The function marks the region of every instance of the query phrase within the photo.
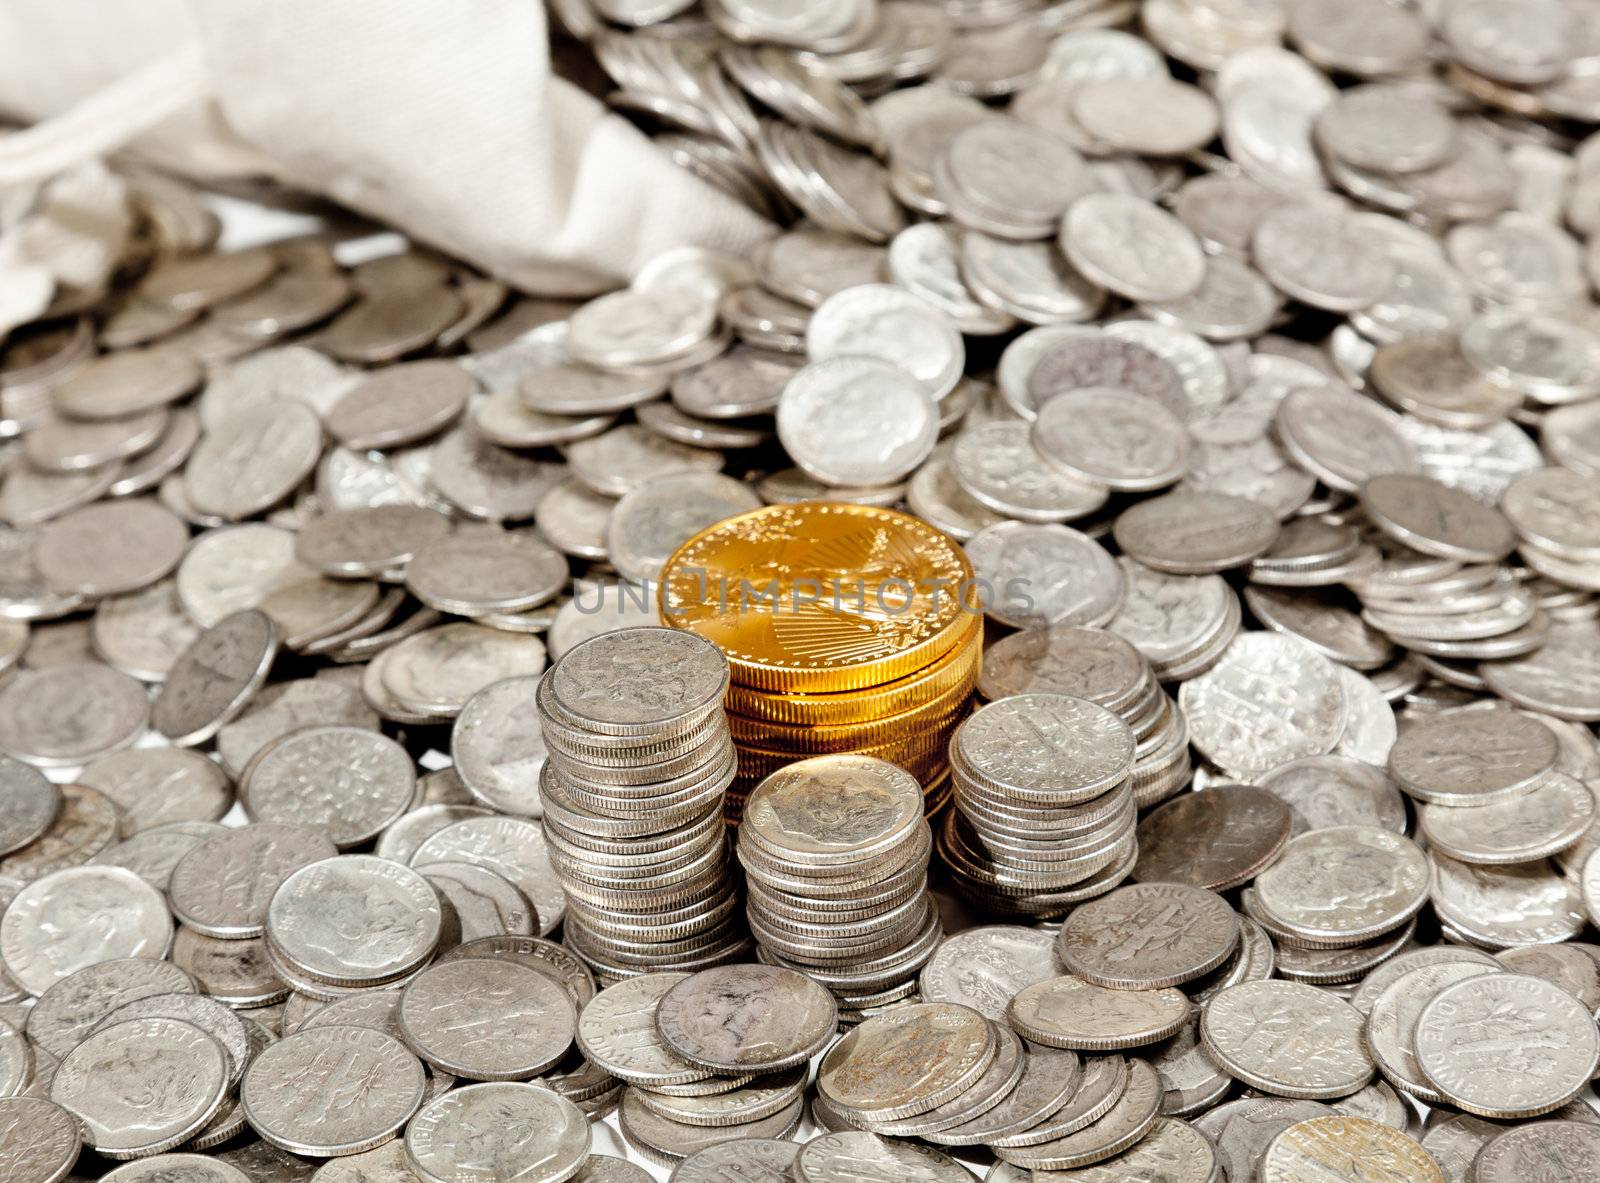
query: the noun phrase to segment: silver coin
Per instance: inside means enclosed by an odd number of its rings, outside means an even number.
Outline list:
[[[673,985],[656,1007],[657,1029],[669,1048],[690,1063],[724,1072],[774,1072],[805,1061],[829,1041],[838,1023],[833,995],[801,973],[768,965],[731,965],[701,971]]]
[[[1438,1165],[1414,1139],[1393,1128],[1368,1119],[1337,1114],[1298,1122],[1279,1133],[1267,1148],[1261,1161],[1260,1176],[1264,1183],[1289,1183],[1316,1173],[1343,1172],[1345,1163],[1382,1161],[1392,1177],[1439,1183],[1445,1178]]]
[[[1181,421],[1157,401],[1129,391],[1090,387],[1055,395],[1041,406],[1030,437],[1044,458],[1074,477],[1122,491],[1147,491],[1170,485],[1182,477],[1187,465],[1188,437]]]
[[[1130,1060],[1126,1087],[1109,1108],[1099,1117],[1071,1133],[1021,1148],[1003,1148],[1004,1158],[1017,1165],[1037,1165],[1034,1169],[1072,1169],[1108,1159],[1137,1144],[1154,1127],[1163,1091],[1155,1072],[1145,1061]]]
[[[986,613],[1003,623],[1019,627],[1036,627],[1065,624],[1096,626],[1108,622],[1121,606],[1122,574],[1104,548],[1085,535],[1064,525],[1005,522],[983,528],[964,547],[974,569]]]
[[[86,1143],[99,1153],[112,1158],[130,1158],[159,1153],[180,1145],[206,1124],[221,1105],[229,1082],[227,1056],[220,1044],[198,1028],[179,1020],[151,1017],[116,1023],[93,1033],[64,1058],[51,1086],[51,1100],[74,1114],[82,1124]]]
[[[62,806],[61,792],[36,769],[8,757],[0,757],[0,834],[0,854],[8,854],[23,848],[41,838],[50,828]]]
[[[923,1000],[951,1002],[970,1007],[992,1019],[1001,1020],[1011,999],[1023,986],[1055,976],[1059,972],[1054,953],[1054,940],[1050,934],[1018,925],[987,925],[965,930],[946,938],[919,974],[919,990]]]
[[[1398,739],[1390,755],[1389,771],[1403,791],[1421,800],[1446,805],[1471,805],[1515,797],[1531,789],[1554,765],[1558,749],[1553,732],[1537,720],[1510,711],[1486,712],[1443,712],[1421,720]]]
[[[310,826],[322,830],[338,846],[345,849],[370,840],[409,809],[416,793],[416,777],[411,758],[398,743],[375,731],[344,725],[302,727],[272,742],[253,757],[240,786],[240,799],[250,817],[257,822]]]
[[[366,703],[358,689],[321,678],[311,678],[273,684],[264,688],[240,715],[222,727],[216,737],[216,748],[224,766],[236,776],[244,772],[255,756],[292,731],[318,724],[347,726],[376,731],[379,717]]]
[[[493,937],[465,943],[443,954],[441,960],[450,960],[460,957],[504,958],[542,973],[561,984],[580,1011],[595,996],[595,981],[587,966],[564,946],[534,937],[507,936]]]
[[[230,614],[201,633],[176,660],[151,709],[151,721],[157,730],[181,746],[192,746],[212,737],[221,726],[240,713],[265,680],[278,651],[278,628],[265,613],[252,610]]]
[[[503,877],[485,868],[466,863],[435,863],[417,868],[453,910],[463,943],[506,935],[531,936],[537,927],[537,918],[532,905],[520,891]],[[389,852],[385,857],[409,857],[411,850]],[[472,816],[483,816],[487,811],[474,811]]]
[[[659,1035],[656,1023],[657,1008],[667,992],[690,975],[679,973],[649,973],[608,986],[583,1008],[577,1027],[577,1041],[586,1058],[620,1079],[641,1085],[687,1083],[714,1075],[711,1071],[693,1066],[676,1055]]]
[[[562,1183],[582,1169],[590,1148],[590,1127],[584,1115],[570,1102],[539,1086],[513,1082],[493,1082],[457,1088],[429,1103],[408,1125],[404,1139],[412,1169],[427,1183],[452,1183],[490,1173],[533,1183]]]
[[[464,959],[445,962],[428,969],[406,986],[400,1002],[399,1021],[406,1042],[431,1064],[455,1076],[475,1080],[516,1080],[538,1075],[560,1060],[570,1046],[575,1032],[576,1010],[564,989],[547,976],[507,959]],[[461,1014],[464,998],[476,999],[470,1015]]]
[[[163,681],[181,654],[200,632],[200,627],[185,613],[172,580],[163,580],[139,592],[101,600],[91,621],[91,640],[96,656],[117,669],[148,682]]]
[[[619,573],[633,582],[647,583],[657,579],[670,554],[703,529],[725,519],[761,507],[761,499],[744,484],[719,474],[686,473],[647,482],[621,498],[607,521],[606,552]]]
[[[501,875],[521,891],[534,906],[540,925],[540,935],[550,935],[560,924],[566,908],[561,885],[551,867],[543,833],[538,826],[518,817],[470,818],[448,826],[428,837],[412,856],[414,866],[440,862],[462,862],[482,866]]]
[[[1429,1001],[1450,984],[1483,974],[1499,972],[1498,966],[1465,961],[1446,961],[1409,970],[1391,983],[1372,999],[1364,1035],[1366,1046],[1385,1079],[1407,1094],[1433,1104],[1444,1104],[1445,1100],[1424,1075],[1416,1059],[1416,1021]]]
[[[126,498],[92,504],[56,518],[42,526],[33,548],[36,568],[50,586],[59,592],[96,597],[123,594],[146,588],[171,572],[183,556],[189,537],[186,524],[154,500],[147,498]]]
[[[0,1100],[0,1162],[6,1165],[7,1177],[17,1183],[56,1183],[68,1175],[80,1155],[81,1137],[76,1118],[67,1110],[48,1100],[32,1097],[9,1097]]]
[[[1402,796],[1380,768],[1340,755],[1306,757],[1288,762],[1257,777],[1255,783],[1281,797],[1290,806],[1293,834],[1343,825],[1375,826],[1402,834],[1406,826],[1406,814]]]
[[[270,1046],[253,1060],[241,1085],[240,1095],[247,1122],[265,1140],[293,1153],[317,1157],[356,1153],[386,1142],[416,1113],[424,1098],[424,1071],[420,1062],[393,1037],[365,1027],[331,1026],[299,1031]],[[341,1105],[326,1104],[330,1097],[342,1098]]]
[[[1503,864],[1526,862],[1542,858],[1575,844],[1583,835],[1596,814],[1594,797],[1581,781],[1553,771],[1526,793],[1515,798],[1493,801],[1467,809],[1427,804],[1418,807],[1418,836],[1456,860],[1472,863]]]
[[[1155,1043],[1175,1033],[1189,1019],[1189,999],[1174,988],[1146,990],[1114,990],[1092,984],[1070,974],[1026,985],[1013,998],[1007,1008],[1008,1022],[1029,1040],[1047,1045],[1094,1051],[1107,1051]]]
[[[460,428],[448,432],[428,449],[427,481],[446,502],[471,517],[491,521],[515,521],[533,517],[545,495],[568,475],[565,466],[500,447],[470,429]]]
[[[543,812],[538,793],[539,775],[546,758],[546,749],[536,716],[529,713],[537,678],[519,677],[495,682],[481,690],[466,702],[452,729],[451,749],[459,775],[472,796],[502,813],[535,818]]]
[[[337,510],[311,519],[295,536],[295,556],[303,563],[327,575],[348,578],[377,577],[404,567],[420,548],[450,532],[449,520],[440,513],[423,507],[400,505],[380,505]]]
[[[1549,1121],[1505,1131],[1486,1144],[1473,1164],[1474,1173],[1489,1183],[1512,1180],[1540,1170],[1574,1172],[1574,1178],[1600,1169],[1600,1131],[1586,1123],[1575,1121]]]
[[[1253,259],[1264,275],[1285,294],[1310,305],[1332,311],[1347,311],[1367,306],[1381,296],[1392,278],[1393,263],[1380,247],[1362,232],[1360,225],[1336,207],[1289,202],[1268,213],[1255,230],[1251,242]]]
[[[1429,1081],[1456,1106],[1487,1117],[1526,1118],[1558,1108],[1578,1093],[1600,1063],[1600,1035],[1582,1004],[1549,982],[1523,975],[1491,973],[1449,985],[1432,999],[1418,1017],[1415,1036],[1417,1062]],[[1504,1060],[1485,1046],[1508,1038],[1525,1047],[1524,1041],[1538,1039],[1547,1044],[1550,1055]]]
[[[1149,202],[1127,194],[1095,193],[1078,198],[1067,210],[1061,225],[1061,247],[1076,268],[1101,286],[1133,300],[1168,300],[1182,298],[1200,285],[1206,265],[1198,240],[1182,222]]]
[[[225,1062],[227,1081],[230,1087],[237,1084],[253,1054],[254,1046],[249,1029],[235,1012],[214,999],[190,991],[164,995],[154,995],[125,1002],[104,1017],[96,1026],[92,1035],[131,1021],[154,1018],[174,1020],[204,1032],[220,1046]]]
[[[364,986],[382,984],[404,976],[426,961],[437,946],[442,922],[439,899],[424,877],[404,865],[371,855],[345,855],[316,862],[292,872],[274,892],[267,913],[266,932],[271,950],[302,976],[336,985]]]
[[[987,423],[960,433],[950,453],[951,468],[961,488],[982,505],[999,514],[1029,522],[1058,522],[1085,516],[1103,506],[1109,495],[1107,487],[1074,478],[1050,466],[1031,444],[1029,424],[1020,421]]]
[[[230,1006],[252,1008],[272,1004],[287,996],[289,988],[270,966],[264,942],[259,938],[248,940],[226,940],[202,935],[181,927],[175,936],[171,953],[172,961],[190,976],[204,994]]]
[[[887,1011],[850,1030],[824,1057],[818,1071],[817,1086],[822,1095],[837,1105],[865,1111],[873,1117],[891,1120],[923,1113],[960,1093],[981,1075],[995,1054],[996,1039],[986,1020],[976,1012],[951,1003],[922,1003]]]
[[[1209,1052],[1227,1072],[1255,1087],[1280,1096],[1308,1099],[1345,1096],[1367,1085],[1375,1070],[1362,1042],[1363,1015],[1331,993],[1302,983],[1267,981],[1246,983],[1221,991],[1207,1003],[1201,1018],[1201,1036]]]
[[[477,382],[455,361],[425,360],[390,366],[375,372],[348,390],[322,417],[328,432],[347,447],[356,450],[385,449],[402,446],[438,434],[460,415]]]
[[[1515,539],[1509,524],[1500,513],[1458,490],[1450,489],[1425,476],[1387,475],[1371,478],[1360,489],[1361,504],[1375,524],[1394,539],[1422,553],[1463,562],[1496,562],[1510,552]]]
[[[58,1058],[64,1058],[104,1017],[126,1002],[161,994],[191,992],[196,985],[183,970],[169,962],[150,958],[132,958],[97,962],[71,974],[47,989],[28,1014],[27,1036],[39,1048]]]
[[[173,911],[184,924],[206,935],[240,940],[263,934],[269,902],[279,885],[298,868],[334,856],[337,848],[317,830],[291,825],[254,824],[231,831],[192,850],[174,867],[168,895]]]
[[[1183,884],[1142,884],[1123,887],[1079,907],[1068,917],[1057,938],[1057,954],[1068,971],[1090,982],[1114,989],[1152,989],[1189,982],[1222,964],[1240,941],[1240,926],[1234,911],[1215,893]]]
[[[403,1139],[397,1138],[370,1150],[326,1160],[311,1177],[314,1183],[414,1183],[416,1177],[410,1167]]]
[[[912,376],[932,400],[939,401],[953,389],[963,370],[965,352],[960,335],[943,312],[914,293],[895,286],[867,284],[848,288],[829,297],[816,310],[807,327],[807,356],[814,363],[845,357],[879,359]],[[780,432],[782,428],[783,402],[779,401]]]
[[[665,475],[687,472],[715,472],[723,466],[723,458],[720,453],[675,442],[654,434],[638,424],[624,424],[600,435],[573,443],[565,449],[571,474],[594,491],[611,497],[620,497],[642,484]]]
[[[912,375],[891,362],[867,357],[838,356],[812,363],[795,374],[785,386],[777,411],[777,433],[788,453],[807,473],[825,484],[847,486],[886,485],[905,478],[930,455],[938,435],[938,414],[933,400]]]
[[[1195,575],[1215,572],[1243,564],[1266,552],[1276,538],[1280,527],[1272,514],[1253,502],[1222,494],[1180,491],[1139,503],[1118,517],[1113,535],[1128,556],[1163,572]]]
[[[172,918],[160,894],[132,872],[113,866],[65,868],[37,879],[18,892],[0,919],[0,953],[11,976],[32,994],[41,995],[58,982],[98,962],[134,957],[162,958],[172,940]]]
[[[967,1169],[942,1152],[910,1142],[859,1131],[823,1134],[806,1143],[794,1161],[792,1176],[800,1183],[839,1183],[841,1179],[854,1178],[880,1183],[911,1177],[934,1183],[968,1183],[972,1176]]]
[[[202,434],[184,468],[183,489],[196,511],[232,522],[252,516],[283,502],[314,468],[321,451],[322,427],[315,413],[298,402],[283,401],[235,411],[215,428]]]
[[[140,683],[119,671],[95,663],[75,662],[46,668],[17,670],[0,689],[0,748],[11,756],[42,767],[76,766],[131,745],[141,734],[150,715],[149,699]]]
[[[85,786],[68,784],[60,786],[61,806],[49,829],[37,840],[0,859],[0,875],[12,880],[30,882],[54,871],[79,865],[114,843],[118,830],[117,807],[102,794]]]
[[[224,771],[202,754],[184,749],[137,748],[107,755],[85,766],[79,775],[80,782],[100,791],[120,808],[122,834],[127,838],[158,826],[187,821],[218,821],[233,803],[233,788]]]
[[[674,1167],[671,1178],[676,1183],[707,1183],[715,1179],[732,1180],[738,1183],[783,1183],[791,1178],[793,1163],[801,1148],[799,1143],[785,1140],[744,1138],[703,1148],[686,1157]],[[604,1156],[591,1156],[591,1164]],[[625,1179],[614,1183],[629,1183]]]
[[[1427,859],[1411,840],[1387,830],[1358,826],[1345,826],[1311,831],[1290,840],[1277,862],[1257,876],[1255,890],[1261,911],[1256,919],[1312,947],[1336,948],[1359,944],[1400,926],[1420,909],[1427,898],[1429,878]]]
[[[536,607],[554,598],[566,585],[570,572],[565,558],[539,538],[519,532],[480,527],[470,530],[463,529],[420,546],[405,569],[406,588],[418,599],[432,608],[459,615],[481,616],[491,612],[514,612]]]
[[[1585,911],[1579,885],[1546,861],[1500,866],[1476,866],[1459,862],[1433,850],[1429,855],[1434,877],[1431,898],[1437,916],[1459,933],[1470,933],[1474,942],[1491,949],[1572,939],[1583,927]]]
[[[506,633],[480,625],[460,622],[436,626],[403,640],[389,651],[383,674],[384,687],[407,709],[427,714],[454,716],[477,691],[492,683],[513,676],[533,676],[542,672],[546,659],[545,645],[538,637]]]

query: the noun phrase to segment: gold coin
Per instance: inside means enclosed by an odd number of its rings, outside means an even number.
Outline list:
[[[944,725],[925,734],[878,745],[864,746],[852,750],[857,754],[876,757],[904,768],[915,776],[920,783],[927,784],[946,766],[948,758],[948,741],[965,713],[958,710]],[[741,781],[762,777],[808,755],[747,745],[738,745],[738,776]]]
[[[882,685],[859,690],[819,694],[782,694],[731,684],[724,703],[729,711],[750,719],[790,725],[828,727],[873,721],[905,712],[940,697],[956,685],[974,680],[980,671],[983,640],[982,622],[975,617],[970,633],[930,665]]]
[[[870,721],[832,726],[809,726],[770,722],[728,712],[727,720],[734,742],[761,748],[810,754],[853,751],[918,735],[930,727],[941,727],[952,713],[964,709],[974,689],[975,673],[934,699],[905,711]]]
[[[728,657],[734,682],[766,690],[815,693],[858,689],[887,683],[928,665],[965,636],[979,610],[972,569],[961,549],[947,536],[907,514],[868,506],[816,502],[770,506],[730,518],[695,535],[667,560],[658,591],[663,620],[713,640]]]

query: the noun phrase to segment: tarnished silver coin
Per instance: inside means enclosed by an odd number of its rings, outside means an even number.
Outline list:
[[[1457,861],[1485,864],[1507,864],[1534,861],[1578,843],[1596,815],[1595,798],[1583,783],[1560,772],[1549,773],[1524,795],[1465,808],[1431,804],[1418,806],[1418,835]]]
[[[979,1077],[995,1053],[996,1038],[986,1019],[973,1010],[949,1003],[920,1003],[879,1014],[854,1028],[825,1055],[818,1071],[817,1088],[832,1103],[890,1120],[925,1112],[953,1097]]]
[[[487,1177],[515,1179],[529,1183],[562,1183],[582,1169],[589,1151],[591,1135],[588,1120],[574,1104],[539,1086],[516,1082],[492,1082],[454,1089],[426,1105],[406,1128],[405,1143],[411,1167],[425,1183],[462,1183]]]
[[[1437,993],[1418,1016],[1415,1033],[1416,1061],[1426,1077],[1453,1105],[1481,1116],[1496,1118],[1527,1118],[1557,1109],[1578,1094],[1600,1064],[1600,1035],[1584,1005],[1563,990],[1543,980],[1519,974],[1490,973],[1454,983]]]
[[[41,837],[0,860],[0,875],[12,880],[28,882],[60,869],[80,865],[112,844],[118,834],[118,819],[115,805],[101,793],[86,786],[67,784],[61,786],[61,807],[51,825]]]
[[[1305,757],[1287,762],[1256,778],[1256,784],[1282,798],[1290,809],[1293,835],[1332,826],[1352,825],[1375,826],[1401,833],[1406,829],[1406,814],[1403,799],[1383,769],[1338,754]]]
[[[131,958],[98,962],[79,970],[49,987],[29,1011],[26,1030],[31,1042],[59,1059],[65,1057],[103,1018],[124,1003],[159,994],[191,992],[196,985],[184,971],[170,962],[151,958]]]
[[[1201,1036],[1207,1049],[1227,1072],[1254,1087],[1279,1096],[1309,1099],[1346,1096],[1365,1086],[1374,1074],[1374,1065],[1362,1042],[1363,1016],[1347,1003],[1323,989],[1297,982],[1264,981],[1245,983],[1225,989],[1208,1001],[1201,1015]]]
[[[576,1010],[565,990],[550,977],[506,959],[466,959],[443,962],[424,970],[403,990],[398,1019],[406,1043],[429,1063],[457,1077],[474,1080],[518,1080],[540,1075],[564,1056],[575,1034]],[[472,1000],[468,1015],[464,1001]]]
[[[1240,942],[1240,924],[1232,908],[1216,893],[1184,884],[1147,883],[1126,886],[1080,906],[1064,922],[1057,939],[1057,954],[1068,971],[1092,983],[1114,989],[1141,990],[1181,984],[1204,975],[1224,962]]]
[[[0,919],[0,954],[10,975],[36,997],[45,993],[51,986],[96,963],[127,958],[164,958],[172,938],[173,922],[161,894],[132,872],[119,867],[87,866],[62,869],[33,881],[18,892]]]
[[[0,1100],[0,1166],[4,1167],[6,1178],[17,1183],[57,1183],[68,1175],[78,1158],[82,1143],[78,1121],[72,1113],[51,1101],[35,1097],[8,1097]]]
[[[1119,1183],[1123,1180],[1144,1177],[1161,1178],[1176,1183],[1209,1183],[1218,1176],[1217,1154],[1210,1140],[1188,1123],[1168,1117],[1157,1118],[1148,1132],[1128,1149],[1090,1165],[1049,1172],[1051,1183]]]
[[[115,1023],[91,1034],[63,1059],[50,1088],[51,1100],[76,1116],[82,1124],[86,1144],[109,1158],[134,1158],[158,1153],[181,1145],[206,1124],[222,1104],[229,1082],[227,1055],[219,1043],[194,1025],[174,1019],[151,1017]]]
[[[1545,1121],[1508,1130],[1495,1137],[1483,1147],[1473,1165],[1475,1177],[1487,1183],[1508,1183],[1513,1180],[1538,1177],[1540,1173],[1570,1172],[1574,1179],[1600,1171],[1600,1128],[1581,1121]]]
[[[424,1099],[425,1075],[421,1062],[393,1037],[366,1027],[330,1026],[297,1031],[257,1054],[242,1080],[240,1094],[247,1122],[263,1139],[293,1153],[317,1158],[356,1153],[388,1141],[414,1115]],[[342,1103],[327,1104],[336,1096]]]
[[[1260,1177],[1264,1183],[1293,1183],[1304,1178],[1360,1178],[1353,1171],[1366,1171],[1369,1164],[1379,1164],[1385,1178],[1400,1183],[1445,1183],[1445,1175],[1433,1158],[1409,1135],[1375,1121],[1355,1116],[1336,1115],[1313,1118],[1295,1123],[1274,1138],[1261,1161]]]
[[[731,1180],[737,1183],[784,1183],[791,1179],[794,1161],[801,1148],[799,1143],[785,1140],[745,1138],[704,1148],[686,1157],[673,1168],[671,1179],[676,1183],[711,1183],[715,1180]],[[591,1156],[591,1164],[605,1156]],[[618,1178],[610,1183],[630,1183]],[[605,1178],[594,1183],[608,1183]],[[632,1183],[643,1183],[642,1179]]]
[[[1216,785],[1203,792],[1182,794],[1148,813],[1139,822],[1136,832],[1139,853],[1130,876],[1139,881],[1181,882],[1219,891],[1241,885],[1253,878],[1276,858],[1291,834],[1291,810],[1267,790],[1242,785]]]
[[[469,529],[464,527],[419,547],[405,569],[406,588],[418,599],[432,608],[458,615],[478,617],[491,613],[523,611],[547,602],[564,589],[570,574],[566,558],[538,537],[528,533],[480,526]]]
[[[1217,572],[1242,565],[1268,551],[1280,529],[1274,514],[1254,502],[1224,494],[1182,490],[1135,504],[1118,517],[1112,533],[1126,555],[1146,565],[1167,573],[1194,575]]]
[[[671,1051],[691,1063],[726,1073],[773,1072],[806,1061],[829,1041],[838,1023],[833,994],[801,973],[771,965],[729,965],[701,971],[672,986],[656,1007],[657,1030]]]
[[[533,676],[541,673],[547,660],[544,642],[536,636],[518,635],[471,623],[459,622],[438,625],[406,638],[387,652],[382,685],[404,708],[432,716],[455,716],[475,692],[494,682],[513,676]]]
[[[106,756],[87,765],[79,774],[80,782],[100,791],[120,809],[122,834],[127,838],[168,824],[195,821],[216,821],[225,814],[233,803],[233,787],[223,769],[200,752],[175,748],[133,748]]]

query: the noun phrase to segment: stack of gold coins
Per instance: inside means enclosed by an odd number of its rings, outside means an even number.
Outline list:
[[[983,622],[971,568],[960,546],[938,530],[908,515],[875,507],[817,502],[770,506],[718,522],[683,545],[666,563],[658,592],[664,621],[716,641],[728,658],[732,677],[726,703],[730,730],[738,750],[738,778],[727,794],[728,816],[737,821],[748,788],[779,767],[813,755],[852,752],[880,758],[909,770],[922,784],[929,813],[949,799],[948,738],[967,710],[980,668]]]

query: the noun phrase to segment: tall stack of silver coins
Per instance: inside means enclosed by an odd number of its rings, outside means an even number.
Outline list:
[[[992,912],[1054,916],[1118,883],[1135,860],[1134,733],[1115,713],[1084,699],[1051,692],[1001,697],[965,719],[950,745],[956,807],[941,824],[940,848],[955,887]]]
[[[942,935],[938,908],[927,886],[927,867],[932,844],[919,781],[904,769],[872,757],[839,753],[800,761],[767,776],[751,791],[739,832],[738,855],[749,882],[748,918],[762,961],[802,971],[834,991],[842,1023],[858,1022],[915,993],[917,973],[931,956]]]
[[[537,688],[536,703],[548,755],[539,783],[551,863],[569,900],[564,939],[606,983],[661,969],[692,969],[740,958],[751,948],[738,914],[722,816],[723,795],[737,767],[721,700],[729,679],[726,660],[714,644],[691,634],[660,628],[635,628],[604,634],[579,644],[555,663]]]

